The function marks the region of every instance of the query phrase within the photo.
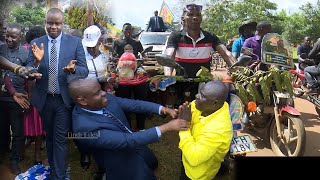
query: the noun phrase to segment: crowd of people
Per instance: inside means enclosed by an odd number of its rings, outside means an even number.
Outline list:
[[[118,39],[112,39],[100,26],[91,25],[83,31],[75,30],[63,32],[64,19],[62,10],[53,7],[46,13],[45,26],[33,26],[26,34],[26,43],[22,45],[23,34],[21,26],[14,24],[6,26],[0,48],[0,65],[2,76],[0,103],[0,155],[10,152],[10,171],[17,175],[22,172],[18,164],[23,160],[25,136],[34,137],[35,145],[34,164],[42,164],[40,147],[45,135],[48,162],[52,171],[50,179],[69,179],[68,168],[68,154],[67,137],[70,132],[87,136],[98,135],[94,138],[73,139],[82,155],[92,155],[98,167],[110,179],[156,179],[154,171],[158,166],[157,156],[146,145],[159,141],[164,133],[172,131],[179,131],[180,141],[177,145],[182,153],[182,166],[180,179],[212,179],[216,176],[229,149],[232,137],[232,127],[227,100],[229,91],[226,85],[218,80],[203,84],[195,83],[182,83],[176,86],[178,97],[183,95],[186,87],[190,89],[191,102],[179,102],[180,106],[176,109],[146,101],[149,86],[147,73],[136,59],[144,55],[143,48],[140,42],[132,37],[133,29],[131,23],[125,23],[122,28],[123,35]],[[202,5],[188,4],[183,10],[181,18],[182,27],[180,31],[172,32],[168,39],[167,47],[164,53],[169,56],[182,66],[189,77],[195,77],[202,65],[210,70],[211,53],[216,50],[226,62],[227,66],[231,66],[241,54],[241,47],[252,48],[257,57],[253,61],[261,58],[261,41],[264,35],[272,31],[270,22],[245,22],[239,29],[239,38],[234,41],[230,52],[217,36],[200,28],[202,20]],[[172,120],[159,126],[145,129],[147,114],[170,115]],[[154,11],[155,16],[150,18],[149,28],[154,32],[165,31],[162,18],[158,16],[158,11]],[[300,46],[298,53],[311,51],[310,38],[306,37],[304,45]],[[114,68],[110,66],[119,59],[115,69],[124,74],[120,79],[113,76]],[[134,113],[138,124],[133,125],[130,113]],[[128,77],[135,78],[131,82]],[[11,151],[8,150],[11,141]]]

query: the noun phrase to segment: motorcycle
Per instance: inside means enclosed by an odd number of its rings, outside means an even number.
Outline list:
[[[235,162],[235,158],[240,156],[244,156],[248,153],[258,151],[250,136],[246,135],[239,135],[239,131],[242,131],[244,126],[241,120],[242,120],[244,112],[244,105],[241,100],[236,94],[230,93],[229,108],[233,129],[233,137],[230,146],[229,152],[226,156],[221,166],[221,172],[230,171],[234,169]],[[170,78],[174,78],[176,81],[183,82],[207,82],[218,78],[214,77],[208,69],[202,67],[197,74],[197,78],[188,78],[188,75],[185,73],[184,68],[177,63],[168,56],[163,54],[156,55],[156,59],[159,64],[163,66],[171,67],[176,69],[178,76],[162,76],[162,80],[160,81],[158,89],[165,91],[167,87],[172,85],[171,83],[162,85],[161,81],[166,81]],[[155,87],[151,84],[150,90],[155,90]],[[185,89],[184,94],[188,93],[188,89]]]
[[[305,79],[304,70],[305,67],[315,65],[315,63],[313,59],[308,59],[306,54],[304,53],[303,53],[299,56],[304,60],[300,62],[300,65],[296,66],[292,69],[289,70],[289,72],[293,75],[293,79],[292,84],[294,89],[294,93],[295,97],[300,97],[304,95],[307,83]]]
[[[290,70],[290,74],[291,72],[293,76],[293,80],[292,82],[294,90],[294,94],[296,97],[300,97],[303,95],[304,95],[307,83],[305,79],[305,77],[303,69],[299,69],[299,67],[298,67],[295,69]],[[320,83],[317,79],[316,77],[313,77],[314,82],[317,83],[318,88],[318,92],[314,94],[308,94],[307,96],[307,100],[311,102],[311,103],[315,105],[315,109],[318,115],[320,116],[320,88],[319,90]],[[308,59],[306,54],[303,53],[299,56],[305,61],[303,61],[301,66],[304,67],[311,66],[316,64],[313,59]]]
[[[231,76],[235,79],[234,83],[240,98],[245,104],[245,113],[243,114],[248,116],[243,119],[247,130],[251,130],[256,132],[265,139],[268,145],[271,145],[271,148],[275,155],[280,156],[302,156],[305,150],[306,136],[305,129],[298,110],[293,107],[293,93],[289,91],[293,90],[290,78],[290,73],[286,70],[276,67],[288,67],[292,68],[293,64],[290,54],[290,47],[287,41],[279,35],[275,33],[270,33],[265,35],[262,41],[262,58],[252,63],[250,56],[241,56],[236,64],[230,68]],[[245,67],[250,63],[258,67],[260,66],[269,67],[268,71],[262,71],[257,68],[251,66],[251,69]],[[256,56],[251,49],[243,49],[248,55]]]

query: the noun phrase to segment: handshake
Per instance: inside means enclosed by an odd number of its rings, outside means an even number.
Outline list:
[[[174,119],[163,125],[159,126],[161,133],[163,133],[171,131],[179,131],[188,130],[190,127],[190,123],[192,115],[190,106],[188,102],[186,102],[181,105],[180,105],[178,109],[174,109],[163,107],[161,111],[163,115],[164,114],[170,114],[171,117],[174,118]]]

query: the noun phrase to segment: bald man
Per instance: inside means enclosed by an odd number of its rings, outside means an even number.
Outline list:
[[[81,150],[84,146],[88,153],[92,153],[99,167],[106,168],[107,180],[118,180],[123,179],[140,180],[144,179],[155,180],[156,178],[153,172],[157,166],[157,159],[151,150],[146,145],[159,141],[162,134],[171,131],[176,131],[187,130],[189,127],[189,122],[185,120],[177,119],[172,120],[165,124],[136,132],[133,132],[125,115],[125,112],[144,113],[168,114],[172,117],[176,117],[177,111],[154,103],[138,100],[127,99],[114,96],[101,90],[100,84],[95,79],[76,79],[70,82],[69,87],[70,94],[76,103],[72,116],[73,121],[72,126],[73,132],[81,136],[83,135],[84,139],[78,139],[77,144]]]
[[[228,94],[228,88],[220,81],[210,81],[202,86],[199,92],[196,96],[196,100],[192,101],[190,105],[187,101],[179,107],[179,119],[183,119],[191,121],[190,129],[186,131],[179,131],[180,140],[179,147],[182,151],[182,160],[183,164],[180,179],[192,179],[203,180],[214,179],[223,161],[225,156],[229,150],[232,137],[232,125],[228,103],[226,101]]]

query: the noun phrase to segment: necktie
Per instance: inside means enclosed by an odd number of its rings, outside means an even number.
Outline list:
[[[125,126],[125,124],[117,118],[110,112],[104,108],[101,110],[103,111],[103,115],[113,120],[121,127],[125,129],[126,129],[127,132],[132,133],[132,132],[129,128]]]
[[[53,44],[50,51],[50,55],[49,70],[49,78],[48,91],[49,93],[56,94],[58,91],[58,73],[57,60],[58,62],[57,56],[56,39],[52,39],[54,40],[51,40],[52,44]]]

